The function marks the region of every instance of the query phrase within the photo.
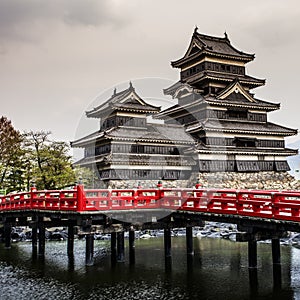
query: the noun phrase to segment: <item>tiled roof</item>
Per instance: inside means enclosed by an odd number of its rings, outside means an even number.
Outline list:
[[[244,98],[240,96],[237,98],[233,99],[233,97],[229,97],[225,99],[219,100],[212,96],[207,96],[206,98],[205,96],[205,101],[209,104],[213,105],[229,107],[238,107],[253,108],[267,110],[275,110],[279,109],[280,105],[279,103],[274,103],[265,101],[258,99],[255,98],[255,102],[250,102]]]
[[[217,37],[201,34],[195,30],[193,35],[188,49],[183,58],[176,60],[171,63],[173,67],[179,67],[186,62],[196,58],[203,54],[216,55],[214,56],[227,57],[234,58],[238,60],[242,60],[247,62],[254,59],[254,54],[245,53],[239,50],[232,46],[228,38],[227,34],[225,34],[225,37]],[[193,51],[193,47],[197,48]]]
[[[196,147],[194,149],[198,152],[209,153],[230,154],[269,154],[271,153],[275,155],[295,155],[299,152],[297,150],[288,148],[280,149],[253,148],[247,147],[242,148],[232,147],[213,146],[213,145],[209,146],[205,145],[202,143],[198,143]]]
[[[203,130],[206,131],[229,132],[237,133],[240,132],[251,134],[268,134],[284,136],[294,135],[297,134],[297,130],[278,125],[273,123],[269,122],[263,124],[259,123],[240,122],[226,121],[218,121],[208,120],[202,123],[198,122],[191,125],[187,127],[187,132]]]
[[[120,127],[115,129],[111,131],[106,135],[108,138],[129,139],[135,139],[147,141],[162,141],[170,143],[193,143],[194,141],[190,135],[185,132],[184,126],[178,125],[172,125],[158,124],[152,123],[154,124],[148,124],[147,128],[143,129],[126,127]]]
[[[185,132],[184,126],[180,125],[172,125],[158,124],[152,123],[154,124],[148,124],[146,128],[126,127],[127,126],[114,127],[106,131],[99,131],[85,137],[77,140],[71,143],[72,147],[83,147],[89,144],[93,144],[96,140],[103,139],[111,139],[132,141],[155,142],[159,142],[171,144],[193,144],[194,140],[189,134]]]
[[[248,84],[255,86],[261,86],[265,84],[265,80],[263,79],[258,79],[248,75],[240,75],[228,73],[224,73],[211,71],[206,70],[201,72],[195,74],[195,75],[188,78],[186,80],[187,83],[192,84],[209,78],[210,79],[221,81],[226,81],[230,82],[235,80],[237,78],[241,83]]]
[[[224,37],[217,37],[206,35],[197,32],[196,31],[194,36],[195,36],[200,43],[203,44],[205,50],[216,53],[219,53],[229,55],[245,57],[253,58],[254,55],[252,54],[245,53],[233,47],[230,42],[226,33]]]
[[[160,111],[160,107],[157,107],[145,102],[135,91],[131,83],[130,84],[129,88],[117,93],[115,90],[113,95],[106,101],[98,106],[89,111],[86,112],[87,117],[100,117],[104,114],[107,115],[107,111],[111,112],[116,109],[120,110],[135,111],[146,113],[156,113]]]

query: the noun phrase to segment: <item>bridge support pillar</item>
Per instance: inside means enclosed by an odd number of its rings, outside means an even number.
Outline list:
[[[114,264],[116,263],[117,259],[117,233],[115,232],[111,232],[111,263]]]
[[[4,225],[4,237],[5,249],[10,249],[11,247],[11,236],[12,224],[9,222],[5,222]]]
[[[253,239],[250,239],[248,242],[248,264],[249,268],[257,268],[257,241]]]
[[[117,262],[125,262],[125,250],[124,235],[124,231],[119,231],[121,232],[117,232]]]
[[[33,258],[37,258],[38,248],[38,234],[37,225],[37,221],[34,217],[33,220],[34,218],[32,225],[32,232],[31,236],[32,240],[32,256]]]
[[[94,263],[94,235],[93,233],[89,233],[87,234],[86,235],[86,266],[92,266]]]
[[[189,226],[187,227],[186,228],[186,243],[187,255],[192,255],[194,254],[193,243],[193,227]]]
[[[68,232],[67,249],[67,253],[69,257],[74,255],[74,228],[73,224],[68,224]]]
[[[280,244],[280,239],[278,238],[273,238],[272,241],[272,254],[273,264],[280,264],[281,262]]]
[[[168,258],[166,257],[171,257],[171,229],[169,228],[165,228],[164,231],[164,247],[165,257]]]
[[[135,262],[135,232],[132,228],[129,232],[129,260],[130,264],[134,264]]]
[[[44,220],[39,220],[38,223],[38,247],[38,254],[40,257],[44,257],[45,255],[45,225],[43,221]]]

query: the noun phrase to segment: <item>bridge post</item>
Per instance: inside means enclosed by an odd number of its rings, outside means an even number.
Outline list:
[[[116,263],[117,259],[117,233],[115,232],[111,232],[111,263],[114,264]]]
[[[186,229],[186,243],[187,255],[192,255],[194,254],[193,243],[193,227],[191,226],[187,226]]]
[[[273,264],[280,264],[281,262],[280,244],[280,239],[278,238],[272,238],[272,256]]]
[[[73,223],[69,223],[68,226],[68,231],[67,248],[67,253],[69,257],[72,256],[73,256],[74,252],[74,227]]]
[[[11,247],[11,234],[12,226],[11,222],[6,222],[5,220],[4,227],[4,237],[5,249],[10,249]]]
[[[257,241],[254,239],[250,239],[248,242],[248,267],[251,268],[257,268]]]
[[[129,260],[130,264],[134,264],[135,262],[135,233],[134,229],[130,229],[129,232]]]
[[[88,266],[92,266],[94,263],[94,235],[93,233],[90,233],[86,234],[86,265]]]
[[[32,232],[31,236],[32,240],[32,257],[35,258],[37,257],[38,249],[38,236],[37,223],[37,219],[36,217],[32,217],[32,226],[31,224]]]
[[[77,211],[84,211],[86,208],[86,204],[85,202],[86,200],[84,192],[84,186],[82,184],[78,184],[76,188],[77,192]]]
[[[164,231],[164,247],[165,257],[168,258],[166,257],[171,257],[171,229],[169,228],[165,228]]]
[[[43,221],[43,217],[40,217],[38,221],[38,243],[38,254],[42,259],[45,255],[45,225]]]
[[[124,232],[123,230],[119,232],[117,232],[117,261],[120,262],[125,262],[125,249],[124,236]]]

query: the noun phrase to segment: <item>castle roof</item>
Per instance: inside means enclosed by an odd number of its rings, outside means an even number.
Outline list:
[[[135,89],[130,81],[130,84],[128,88],[122,91],[116,93],[116,88],[113,94],[108,100],[96,107],[91,110],[86,112],[87,117],[96,118],[100,118],[100,117],[109,115],[113,111],[122,111],[143,113],[148,114],[152,114],[156,113],[160,111],[160,107],[154,106],[146,102],[136,93]]]
[[[265,79],[260,79],[247,75],[241,75],[226,73],[226,74],[219,72],[206,70],[204,71],[199,72],[185,80],[183,80],[187,83],[192,85],[198,83],[205,81],[205,80],[227,82],[229,83],[233,81],[237,78],[241,83],[250,87],[251,88],[262,86],[265,84]]]
[[[181,144],[190,144],[194,143],[193,138],[187,133],[186,133],[183,125],[169,125],[152,123],[148,123],[147,126],[142,128],[122,126],[116,127],[111,128],[106,131],[98,131],[92,134],[85,137],[72,142],[72,147],[84,147],[89,144],[94,144],[97,140],[103,139],[123,141],[146,142],[154,143]]]
[[[226,33],[225,33],[224,37],[216,37],[202,34],[197,32],[197,27],[194,32],[188,49],[185,54],[181,59],[171,62],[172,67],[181,67],[186,63],[193,60],[198,58],[203,55],[207,55],[214,56],[222,58],[228,58],[241,61],[248,62],[253,60],[255,56],[252,54],[245,53],[235,48],[231,43]]]
[[[297,130],[289,128],[269,122],[263,123],[236,122],[232,121],[222,120],[211,120],[209,119],[203,122],[197,122],[188,126],[187,127],[187,132],[191,133],[203,130],[207,132],[210,131],[216,132],[231,133],[237,133],[263,135],[289,136],[297,134]]]

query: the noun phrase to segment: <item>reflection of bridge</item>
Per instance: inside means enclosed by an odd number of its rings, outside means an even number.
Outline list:
[[[96,229],[111,234],[111,240],[112,260],[124,261],[124,231],[129,229],[129,243],[130,259],[134,260],[134,230],[144,228],[164,228],[165,257],[171,257],[171,228],[180,227],[186,227],[187,254],[193,254],[193,245],[192,226],[202,226],[204,220],[232,223],[237,224],[240,232],[237,236],[238,241],[248,241],[249,267],[257,267],[257,240],[272,239],[272,247],[273,263],[280,264],[280,239],[286,231],[300,231],[300,192],[282,191],[220,189],[204,189],[200,188],[190,189],[127,189],[122,190],[106,189],[85,190],[81,184],[72,190],[40,191],[33,189],[29,192],[24,192],[0,197],[0,215],[4,228],[4,237],[6,248],[11,246],[11,226],[32,226],[32,247],[34,255],[45,256],[45,227],[68,226],[68,255],[73,255],[74,245],[74,229],[76,225],[86,236],[86,264],[93,264],[93,235]]]

